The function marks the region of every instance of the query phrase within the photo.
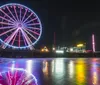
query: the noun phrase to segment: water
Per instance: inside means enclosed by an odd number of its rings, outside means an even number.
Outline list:
[[[98,58],[87,58],[81,59],[83,58],[78,59],[80,58],[75,59],[77,58],[66,59],[62,58],[50,58],[32,59],[9,59],[1,58],[0,61],[0,85],[33,85],[100,85],[100,59]]]

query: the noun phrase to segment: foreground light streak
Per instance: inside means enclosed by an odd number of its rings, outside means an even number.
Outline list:
[[[2,44],[3,42],[3,45],[1,46],[4,50],[7,47],[16,48],[16,49],[20,48],[20,49],[24,48],[23,49],[27,48],[34,49],[34,47],[33,47],[37,42],[40,39],[42,31],[42,26],[40,20],[36,14],[32,10],[25,6],[20,4],[12,3],[11,4],[7,4],[0,7],[0,15],[1,13],[0,18],[0,40]],[[4,15],[6,16],[1,16]]]
[[[5,72],[2,72],[0,76],[0,84],[3,85],[38,85],[37,82],[37,80],[34,75],[33,75],[29,73],[25,70],[20,68],[14,68],[13,73],[12,73],[11,69],[13,68],[9,68],[9,71]]]

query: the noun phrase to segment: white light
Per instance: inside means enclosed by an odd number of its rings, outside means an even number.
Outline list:
[[[70,48],[71,53],[73,50],[73,48]]]
[[[73,78],[74,72],[74,62],[72,61],[70,61],[68,66],[69,68],[68,67],[69,71],[69,74],[70,78]]]
[[[55,72],[58,73],[63,73],[64,71],[64,60],[62,59],[56,59],[55,62]]]
[[[54,71],[54,65],[55,63],[53,59],[52,64],[52,74]]]
[[[56,50],[56,53],[60,53],[63,54],[65,52],[62,50]]]
[[[12,65],[11,70],[13,73],[15,66],[15,61],[12,61]]]
[[[26,68],[27,72],[31,74],[32,72],[32,60],[28,60],[27,63],[27,67]]]
[[[53,51],[55,50],[54,46],[53,49],[52,47]]]

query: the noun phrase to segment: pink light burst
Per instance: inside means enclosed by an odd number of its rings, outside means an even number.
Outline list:
[[[6,72],[1,72],[0,79],[0,85],[38,85],[37,82],[37,80],[33,74],[29,73],[25,70],[21,68],[14,68],[12,72],[12,68],[10,68],[10,70]]]

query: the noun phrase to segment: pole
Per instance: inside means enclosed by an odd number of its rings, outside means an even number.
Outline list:
[[[92,49],[94,53],[95,51],[95,37],[93,33],[92,35]]]

